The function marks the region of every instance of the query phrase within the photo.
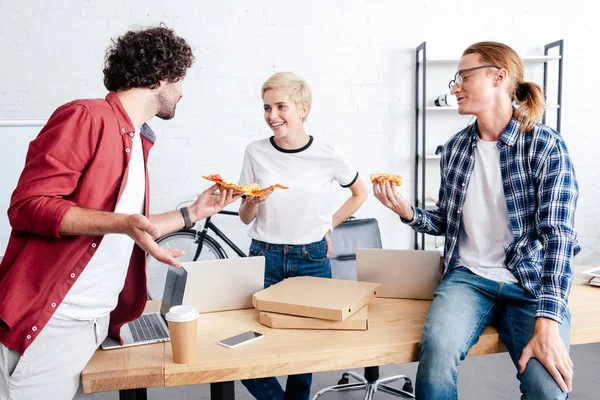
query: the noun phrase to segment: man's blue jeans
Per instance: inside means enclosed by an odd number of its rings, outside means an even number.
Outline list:
[[[433,302],[425,323],[422,340],[420,344],[419,362],[416,380],[416,398],[420,400],[436,400],[457,399],[457,380],[459,363],[466,357],[469,350],[478,340],[484,328],[490,324],[494,325],[507,348],[511,358],[518,371],[518,361],[524,348],[533,336],[537,303],[537,299],[518,284],[509,284],[493,281],[479,276],[464,267],[458,267],[446,275],[435,292]],[[525,371],[522,375],[517,372],[522,398],[529,400],[567,399],[567,394],[562,392],[558,385],[542,364],[533,357],[528,363]],[[570,336],[570,313],[568,312],[559,328],[560,335],[568,351]]]
[[[327,251],[327,245],[324,238],[320,241],[304,245],[287,245],[271,244],[255,240],[251,243],[249,256],[265,256],[265,275],[264,284],[265,288],[281,281],[286,278],[298,276],[310,276],[331,278],[331,269],[330,262],[326,255]],[[242,380],[242,383],[256,399],[263,400],[271,399],[275,400],[288,399],[306,400],[310,398],[310,388],[312,381],[312,374],[308,373],[288,376],[285,393],[275,377]]]

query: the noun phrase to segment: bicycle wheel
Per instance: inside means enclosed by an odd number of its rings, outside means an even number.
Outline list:
[[[164,236],[156,240],[157,244],[162,248],[171,250],[176,249],[182,250],[186,253],[178,258],[181,262],[221,259],[227,257],[222,247],[209,235],[205,236],[202,249],[197,260],[193,260],[198,246],[196,242],[197,232],[191,229],[185,229]],[[165,280],[167,272],[167,265],[157,260],[148,253],[146,268],[148,295],[150,299],[162,299]]]

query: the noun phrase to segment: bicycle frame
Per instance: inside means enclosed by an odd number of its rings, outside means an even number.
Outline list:
[[[205,221],[204,226],[202,230],[198,232],[198,238],[196,241],[198,244],[194,258],[194,260],[197,260],[202,250],[203,245],[206,234],[209,229],[211,230],[232,249],[233,249],[236,254],[241,257],[248,257],[248,255],[246,254],[237,246],[221,231],[211,222],[211,217],[207,217]],[[228,211],[220,211],[219,214],[239,216],[239,212]]]

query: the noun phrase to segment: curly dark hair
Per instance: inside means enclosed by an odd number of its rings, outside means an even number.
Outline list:
[[[125,90],[137,87],[144,87],[155,88],[160,80],[167,80],[173,82],[185,77],[187,70],[194,62],[194,58],[191,48],[184,39],[176,35],[173,30],[161,24],[160,26],[137,31],[129,31],[115,40],[112,40],[112,44],[107,50],[105,58],[105,66],[103,70],[105,87],[110,91]]]

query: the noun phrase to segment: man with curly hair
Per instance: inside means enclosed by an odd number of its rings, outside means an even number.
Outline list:
[[[194,59],[190,46],[170,29],[160,26],[143,30],[131,31],[113,41],[106,54],[104,73],[104,83],[109,92],[105,99],[76,100],[59,107],[29,147],[24,169],[11,199],[8,215],[12,230],[6,253],[0,265],[0,399],[69,399],[77,393],[81,371],[107,334],[119,339],[121,327],[141,315],[146,302],[145,252],[170,265],[180,265],[175,258],[183,253],[178,250],[169,251],[159,248],[153,239],[181,228],[217,212],[236,199],[231,190],[215,197],[216,185],[204,192],[195,203],[185,210],[158,215],[149,215],[148,153],[156,138],[146,122],[155,116],[167,120],[174,116],[177,103],[182,97],[182,81]]]

